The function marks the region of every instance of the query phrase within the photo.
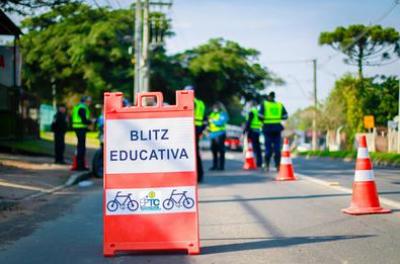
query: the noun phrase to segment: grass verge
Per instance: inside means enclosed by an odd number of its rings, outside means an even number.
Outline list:
[[[329,151],[325,150],[323,151],[310,151],[300,152],[296,153],[300,156],[325,157],[332,158],[344,159],[348,159],[355,160],[357,155],[357,151]],[[400,166],[400,154],[392,153],[388,153],[372,152],[371,151],[370,156],[374,164],[381,165]]]
[[[23,154],[34,155],[38,155],[53,156],[54,149],[53,136],[53,132],[40,132],[40,139],[9,140],[0,141],[0,150],[7,152]],[[86,142],[87,148],[91,148],[95,149],[99,148],[98,132],[87,132],[87,138]],[[74,131],[70,131],[66,133],[65,140],[67,147],[76,147],[77,141]]]

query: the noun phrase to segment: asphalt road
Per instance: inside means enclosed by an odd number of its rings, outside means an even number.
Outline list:
[[[200,186],[200,221],[201,255],[191,256],[182,253],[132,254],[121,254],[116,257],[104,258],[102,254],[102,183],[98,179],[93,186],[86,188],[75,187],[56,194],[61,197],[40,210],[37,215],[27,217],[7,226],[2,226],[1,236],[0,249],[0,263],[179,263],[400,263],[400,216],[398,211],[387,215],[351,216],[340,213],[340,209],[348,206],[350,202],[350,194],[303,179],[293,182],[274,182],[275,173],[247,172],[241,170],[240,154],[230,154],[227,169],[223,172],[208,173],[205,178],[205,183]],[[318,160],[298,160],[295,167],[299,173],[320,177],[340,177],[341,173],[334,172],[338,167],[329,161],[322,163]],[[388,177],[398,175],[396,171]]]
[[[334,183],[339,183],[340,186],[351,188],[354,176],[355,161],[347,162],[337,159],[315,158],[307,158],[299,157],[293,160],[296,172]],[[387,198],[400,203],[400,168],[388,168],[375,166],[374,173],[379,193],[381,197]]]

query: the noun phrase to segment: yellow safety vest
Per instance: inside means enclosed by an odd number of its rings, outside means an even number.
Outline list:
[[[250,128],[254,130],[261,130],[263,124],[259,118],[258,113],[258,111],[256,107],[254,107],[249,111],[254,114],[250,124]],[[249,115],[248,114],[247,120],[249,119]]]
[[[216,132],[225,131],[226,129],[226,123],[223,124],[218,126],[219,125],[214,124],[213,120],[214,121],[216,121],[220,119],[221,112],[212,112],[209,116],[209,131],[212,132]]]
[[[195,126],[202,126],[205,114],[205,105],[203,101],[196,98],[194,98],[194,112]]]
[[[281,123],[282,119],[282,116],[283,106],[281,103],[277,102],[273,102],[265,101],[264,104],[264,124],[277,124]]]
[[[80,103],[75,106],[74,107],[72,113],[72,127],[75,129],[83,128],[87,128],[89,126],[86,124],[84,124],[79,114],[79,110],[84,107],[86,115],[86,119],[89,120],[90,118],[90,111],[87,105],[83,103]]]

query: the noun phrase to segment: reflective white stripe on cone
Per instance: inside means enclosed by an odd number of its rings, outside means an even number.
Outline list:
[[[286,137],[284,140],[284,144],[282,149],[281,160],[279,170],[279,172],[276,178],[277,181],[289,181],[296,180],[296,178],[294,174],[294,171],[290,155],[290,151],[288,139]]]
[[[380,205],[378,194],[374,178],[374,175],[372,167],[372,162],[370,161],[366,141],[366,137],[362,136],[359,141],[359,145],[356,163],[356,168],[354,180],[353,185],[352,200],[349,208],[343,209],[342,208],[342,212],[352,215],[373,214],[391,213],[391,210],[382,208]]]
[[[255,160],[252,145],[252,144],[247,138],[247,144],[245,144],[245,148],[247,145],[247,147],[245,150],[245,159],[243,167],[244,170],[252,170],[257,169],[256,161]]]

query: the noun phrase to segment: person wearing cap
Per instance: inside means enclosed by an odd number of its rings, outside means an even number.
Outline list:
[[[85,167],[86,140],[86,134],[88,130],[88,126],[92,123],[91,120],[91,115],[89,107],[92,101],[91,97],[85,95],[78,104],[73,108],[72,113],[72,127],[76,134],[78,143],[77,144],[77,170],[85,170],[89,169]]]
[[[63,105],[59,105],[56,113],[54,116],[53,121],[51,125],[51,130],[53,131],[54,135],[54,143],[55,163],[58,164],[66,164],[64,159],[65,143],[65,133],[67,132],[68,126],[68,119],[66,113],[66,107]]]
[[[203,181],[204,173],[203,168],[202,161],[199,149],[199,142],[203,132],[205,128],[205,115],[206,109],[205,105],[203,101],[195,97],[194,100],[194,115],[196,143],[197,174],[198,174],[198,182],[202,182]],[[184,88],[184,90],[189,90],[194,91],[194,87],[190,85],[189,85]]]
[[[260,135],[262,131],[263,122],[259,119],[258,103],[256,99],[254,99],[250,101],[250,109],[246,119],[246,122],[244,131],[247,135],[248,139],[250,140],[252,144],[255,157],[256,157],[256,161],[257,167],[261,168],[262,166],[262,156],[260,144]]]
[[[225,160],[225,147],[226,131],[226,127],[228,120],[228,115],[226,110],[224,106],[221,102],[214,103],[212,112],[208,118],[208,124],[209,136],[211,140],[211,147],[213,159],[213,165],[209,170],[224,170]]]
[[[281,122],[288,118],[288,114],[285,108],[282,103],[275,101],[275,93],[271,91],[267,98],[263,103],[260,108],[259,116],[263,123],[263,133],[265,141],[265,156],[266,170],[269,171],[270,161],[273,153],[276,169],[279,170],[281,156],[280,152],[281,148],[281,134],[284,128]]]

